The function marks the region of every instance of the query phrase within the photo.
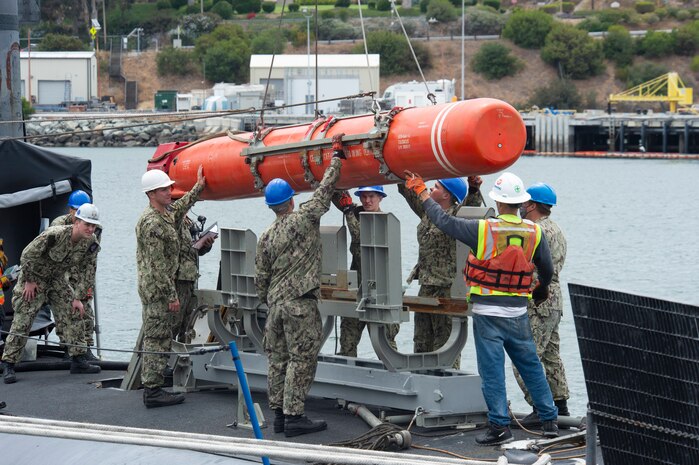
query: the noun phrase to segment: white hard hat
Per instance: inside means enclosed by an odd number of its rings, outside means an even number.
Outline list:
[[[142,187],[143,192],[146,193],[159,188],[170,186],[175,183],[169,177],[166,173],[158,169],[150,170],[143,174],[141,181]]]
[[[498,177],[489,193],[489,197],[495,201],[507,204],[519,204],[530,200],[531,196],[525,189],[522,180],[517,176],[509,172],[505,172],[499,177]]]
[[[75,214],[75,217],[84,221],[88,223],[98,225],[96,226],[101,226],[99,219],[99,211],[97,207],[93,204],[85,203],[78,208]]]

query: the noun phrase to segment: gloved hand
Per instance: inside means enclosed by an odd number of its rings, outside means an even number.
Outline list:
[[[539,283],[532,292],[532,297],[535,306],[538,306],[547,300],[549,296],[548,286],[543,286]]]
[[[7,290],[10,286],[11,282],[9,278],[5,276],[0,276],[0,286],[3,290]]]
[[[418,196],[427,189],[425,184],[423,180],[419,174],[415,174],[405,169],[405,175],[407,176],[406,183],[406,187],[416,193]]]
[[[352,207],[353,206],[353,202],[351,197],[348,192],[344,191],[342,195],[339,200],[339,204],[340,208],[343,213],[347,213]]]
[[[338,157],[336,158],[346,159],[346,156],[344,152],[344,146],[343,148],[342,137],[346,134],[340,133],[333,136],[332,139],[333,158]]]
[[[479,190],[482,183],[482,180],[480,176],[470,176],[467,178],[469,190]]]

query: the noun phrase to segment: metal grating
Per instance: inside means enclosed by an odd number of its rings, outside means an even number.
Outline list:
[[[591,411],[598,426],[603,459],[606,465],[639,464],[699,464],[699,307],[575,284],[568,284]]]

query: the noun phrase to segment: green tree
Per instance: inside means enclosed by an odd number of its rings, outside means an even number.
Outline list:
[[[625,82],[627,88],[630,88],[651,80],[669,72],[668,68],[661,64],[657,64],[649,62],[645,62],[625,68],[624,68],[617,73],[616,78]]]
[[[212,13],[218,14],[222,19],[227,20],[233,16],[234,12],[232,5],[228,2],[224,0],[220,0],[214,4],[210,11]]]
[[[501,32],[505,23],[505,16],[490,10],[470,7],[465,10],[465,21],[464,30],[466,35],[499,35]]]
[[[524,66],[521,61],[511,54],[511,50],[499,43],[495,42],[489,42],[482,45],[470,63],[473,70],[483,75],[490,80],[497,80],[507,76],[515,75]]]
[[[675,50],[678,55],[694,55],[699,49],[699,20],[684,25],[674,31]]]
[[[413,60],[406,59],[406,57],[411,57],[410,51],[405,39],[403,36],[389,31],[382,30],[367,33],[367,48],[369,53],[380,54],[381,58],[380,63],[380,71],[381,75],[393,75],[416,71],[416,66]],[[431,64],[429,52],[422,44],[414,43],[413,47],[421,67],[424,70],[431,68]],[[361,44],[357,44],[352,50],[353,53],[364,53],[364,49]]]
[[[584,31],[571,26],[559,23],[555,25],[546,38],[545,44],[541,51],[541,56],[544,61],[557,67],[561,76],[574,79],[581,79],[600,74],[604,69],[604,57],[601,43],[593,39]]]
[[[614,62],[619,66],[627,66],[632,63],[635,49],[634,41],[629,32],[624,26],[617,25],[610,27],[604,40],[603,45],[603,50],[606,58]]]
[[[39,44],[38,50],[43,51],[84,51],[88,49],[86,45],[78,38],[65,35],[49,33],[45,35]]]
[[[208,80],[220,82],[232,82],[243,83],[249,80],[249,63],[251,52],[250,40],[241,26],[230,24],[221,24],[209,34],[204,35],[196,40],[195,53],[204,62],[205,73]]]
[[[638,44],[638,53],[648,58],[658,58],[667,56],[673,54],[675,49],[675,42],[673,34],[657,31],[648,31]]]
[[[440,22],[445,23],[454,21],[457,17],[455,9],[449,0],[431,0],[427,7],[426,14],[426,18],[433,18]]]
[[[267,29],[254,36],[251,42],[251,52],[254,54],[283,54],[287,41],[283,32],[278,29]]]
[[[575,85],[570,81],[563,79],[557,79],[544,86],[536,89],[529,102],[530,106],[536,105],[540,108],[573,109],[579,109],[581,106],[582,99]]]
[[[510,17],[506,23],[502,33],[503,37],[511,40],[517,45],[526,48],[540,48],[544,45],[546,37],[553,27],[554,21],[551,16],[541,11],[535,10],[516,10]]]

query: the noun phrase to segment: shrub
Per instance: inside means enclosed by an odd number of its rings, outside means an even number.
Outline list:
[[[466,9],[464,30],[466,35],[499,35],[504,27],[506,19],[504,15],[494,12],[471,7]]]
[[[699,72],[699,55],[695,55],[692,59],[691,66],[690,64],[690,69],[696,73],[697,72]]]
[[[391,5],[390,0],[378,0],[376,4],[376,10],[379,11],[390,11],[391,9]]]
[[[495,10],[499,10],[501,5],[501,4],[500,0],[483,0],[483,5],[486,6],[493,8]]]
[[[641,18],[644,23],[648,25],[650,25],[657,24],[660,20],[660,19],[657,14],[653,13],[647,13],[643,15],[642,14]]]
[[[661,19],[665,19],[668,15],[668,10],[665,8],[659,8],[655,10],[655,12],[659,17]]]
[[[86,45],[78,38],[65,35],[49,33],[45,35],[39,44],[38,50],[43,51],[84,51],[88,49]]]
[[[488,80],[497,80],[507,76],[511,76],[515,74],[523,67],[523,63],[511,54],[511,50],[499,43],[496,42],[484,43],[471,61],[471,66],[474,71],[485,76]]]
[[[288,4],[287,7],[289,12],[298,12],[300,8],[300,5],[297,3],[291,3],[293,4]]]
[[[536,89],[530,100],[529,105],[531,106],[535,105],[541,108],[572,109],[580,109],[581,105],[581,97],[575,85],[570,81],[563,79],[557,79],[544,86]]]
[[[335,12],[332,10],[321,10],[319,13],[321,19],[327,20],[334,19],[335,17]]]
[[[376,10],[376,2],[372,1],[368,1],[370,2],[367,2],[367,8],[371,10]]]
[[[272,1],[263,1],[262,4],[262,11],[269,14],[274,12],[276,7],[276,2]]]
[[[156,58],[157,72],[158,76],[186,76],[197,70],[197,67],[194,53],[187,50],[177,49],[168,47],[161,49],[158,53]]]
[[[689,10],[683,9],[682,9],[677,12],[676,16],[675,16],[677,20],[682,21],[686,21],[692,18],[692,14]]]
[[[426,18],[433,18],[440,22],[445,23],[454,21],[457,17],[455,9],[449,0],[431,0],[426,13]]]
[[[287,41],[283,32],[278,29],[267,29],[255,35],[251,41],[251,53],[256,54],[283,54]]]
[[[198,14],[186,15],[180,19],[180,37],[185,45],[193,45],[196,39],[201,36],[212,32],[222,20],[219,16],[208,13]]]
[[[573,2],[565,1],[561,3],[561,8],[563,12],[564,13],[568,14],[572,13],[575,9],[575,5],[577,5]]]
[[[585,32],[572,26],[560,23],[555,25],[546,38],[544,46],[541,51],[541,56],[544,61],[557,67],[563,77],[569,77],[573,79],[582,79],[599,74],[604,68],[602,45],[599,41],[595,41]]]
[[[340,8],[349,8],[351,4],[351,0],[336,0],[335,3],[335,7]]]
[[[36,109],[30,105],[29,101],[23,97],[21,97],[22,109],[22,115],[24,120],[28,119],[28,117],[35,113]]]
[[[640,1],[636,3],[634,7],[636,11],[640,14],[649,13],[655,11],[655,6],[652,2],[646,1]]]
[[[673,35],[666,32],[648,31],[644,37],[638,43],[639,47],[638,50],[639,54],[649,58],[655,58],[662,57],[673,54],[675,47],[675,43]]]
[[[342,22],[346,23],[349,19],[350,14],[348,9],[346,8],[342,8],[337,11],[337,16]]]
[[[411,56],[409,48],[403,36],[386,30],[368,32],[367,37],[367,48],[369,53],[381,54],[380,67],[380,74],[384,76],[413,72],[417,69],[414,61],[405,58]],[[423,71],[431,68],[431,64],[429,52],[422,43],[414,43],[413,48]],[[364,48],[362,44],[358,44],[351,50],[355,53],[364,53]]]
[[[233,7],[238,14],[260,13],[261,9],[261,0],[234,0]]]
[[[170,0],[158,0],[156,3],[156,8],[159,10],[171,9],[172,7]]]
[[[675,53],[678,55],[694,55],[699,49],[699,21],[695,21],[685,25],[674,31]]]
[[[233,8],[230,3],[224,0],[220,0],[211,8],[210,12],[213,13],[218,14],[222,19],[227,20],[232,17],[234,12]]]
[[[605,57],[613,62],[618,66],[627,66],[631,64],[633,60],[635,46],[632,38],[628,30],[622,26],[618,25],[610,27],[603,42],[603,49]]]
[[[419,8],[421,13],[425,14],[427,10],[427,8],[430,2],[430,0],[420,0],[419,4]]]
[[[517,45],[526,48],[540,48],[544,43],[547,35],[553,26],[553,19],[548,15],[540,11],[532,10],[517,10],[508,19],[502,32],[503,37],[511,40]]]
[[[540,6],[540,11],[550,15],[556,14],[559,10],[559,8],[558,4],[548,4],[541,7]]]
[[[627,88],[630,88],[651,80],[667,73],[668,69],[664,65],[647,62],[643,63],[618,70],[616,78],[626,83]]]
[[[357,36],[357,32],[350,24],[344,23],[336,19],[324,19],[319,22],[318,30],[319,40],[342,40],[355,39]]]

